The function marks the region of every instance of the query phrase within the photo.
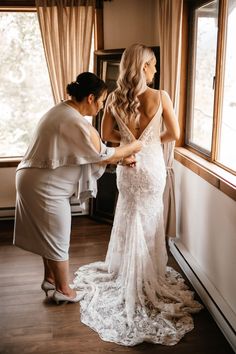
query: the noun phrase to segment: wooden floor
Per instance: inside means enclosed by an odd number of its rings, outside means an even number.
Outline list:
[[[65,304],[58,306],[48,298],[47,300],[40,288],[43,275],[43,269],[40,257],[24,251],[11,245],[13,228],[13,221],[0,221],[0,354],[26,354],[30,353],[45,354],[74,354],[89,353],[111,354],[130,353],[165,354],[169,353],[182,354],[232,354],[232,350],[208,312],[204,310],[195,316],[195,329],[184,337],[176,346],[172,347],[144,343],[134,347],[126,347],[102,341],[96,333],[80,322],[80,309],[79,304]],[[72,239],[70,255],[71,277],[73,279],[73,273],[81,265],[91,262],[104,259],[106,252],[111,227],[106,224],[98,223],[87,218],[79,216],[73,218],[72,233]],[[178,270],[180,269],[170,255],[169,264]]]

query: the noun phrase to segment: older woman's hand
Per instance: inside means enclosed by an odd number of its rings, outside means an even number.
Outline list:
[[[135,154],[133,154],[127,157],[122,159],[119,163],[119,164],[123,166],[134,167],[136,166],[136,158]]]
[[[143,145],[141,141],[137,140],[133,141],[130,145],[131,148],[132,146],[133,152],[133,153],[137,153],[138,152],[142,149]]]

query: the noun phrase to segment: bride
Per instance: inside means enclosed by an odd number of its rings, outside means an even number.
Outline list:
[[[102,125],[103,140],[119,143],[123,145],[136,139],[142,142],[143,148],[136,156],[136,162],[129,167],[121,165],[127,163],[124,158],[117,166],[117,183],[119,194],[112,231],[105,262],[98,262],[86,265],[78,269],[73,287],[81,289],[81,321],[96,331],[104,341],[109,341],[128,346],[132,346],[144,341],[168,345],[174,345],[189,331],[193,329],[193,322],[191,314],[199,311],[203,307],[193,299],[193,293],[187,289],[182,277],[173,269],[167,266],[167,257],[163,219],[163,196],[166,180],[166,173],[161,144],[178,139],[179,135],[179,126],[173,110],[173,105],[166,91],[155,90],[146,86],[154,79],[156,60],[153,51],[146,46],[135,44],[125,50],[121,59],[119,76],[116,90],[110,94],[107,100]],[[162,120],[166,128],[164,132],[160,133]]]

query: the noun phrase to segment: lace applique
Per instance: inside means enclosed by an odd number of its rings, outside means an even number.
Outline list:
[[[119,122],[118,124],[120,133],[122,137],[122,142],[126,144],[129,143],[131,143],[134,139],[133,135],[131,133],[126,127],[126,126]]]
[[[153,143],[159,143],[160,141],[158,136],[154,132],[154,128],[155,127],[151,126],[146,129],[145,130],[140,139],[144,144],[145,145],[149,145]]]
[[[159,136],[161,121],[160,115],[157,115],[153,117],[153,118],[149,123],[142,133],[138,139],[142,141],[145,145],[149,145],[155,143],[160,143],[160,134]],[[132,142],[135,138],[131,131],[129,129],[122,120],[118,117],[116,117],[117,122],[121,136],[121,141],[124,143],[128,143]]]

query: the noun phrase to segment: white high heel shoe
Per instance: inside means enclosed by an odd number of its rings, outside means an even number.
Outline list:
[[[56,290],[55,289],[55,285],[51,283],[46,280],[44,280],[41,285],[41,289],[45,292],[46,296],[48,296],[48,291]]]
[[[55,290],[52,297],[54,301],[58,304],[61,302],[69,303],[68,302],[74,303],[78,302],[82,299],[83,295],[77,291],[76,290],[76,294],[75,298],[70,298],[72,297],[67,296],[56,290]]]

